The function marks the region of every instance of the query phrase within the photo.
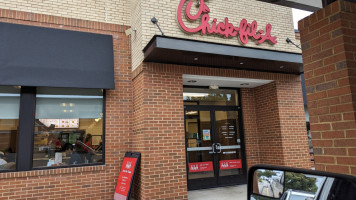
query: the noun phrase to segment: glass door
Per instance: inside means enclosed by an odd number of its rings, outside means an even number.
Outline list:
[[[196,189],[201,188],[212,187],[216,185],[217,181],[215,174],[214,165],[213,140],[211,130],[212,130],[211,115],[211,111],[185,110],[185,128],[186,138],[187,168],[188,184],[191,189]]]
[[[186,154],[187,162],[187,168],[188,190],[240,184],[246,183],[246,164],[244,154],[244,146],[242,134],[241,119],[241,111],[238,98],[238,90],[230,89],[225,89],[213,90],[201,88],[183,88],[185,119]]]
[[[219,165],[218,166],[219,170],[218,185],[226,185],[242,183],[244,182],[243,157],[241,143],[241,138],[238,115],[238,111],[215,111],[215,133],[217,142],[216,147]]]
[[[221,186],[241,184],[246,183],[246,164],[245,164],[241,137],[239,123],[239,114],[238,110],[218,110],[222,107],[201,108],[193,109],[194,106],[185,106],[185,129],[186,139],[187,167],[188,189],[198,189]]]

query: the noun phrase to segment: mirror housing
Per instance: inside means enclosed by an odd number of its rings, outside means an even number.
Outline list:
[[[248,185],[247,200],[289,200],[293,199],[308,200],[355,200],[356,194],[356,177],[347,175],[311,170],[269,165],[255,165],[250,168],[248,174]]]

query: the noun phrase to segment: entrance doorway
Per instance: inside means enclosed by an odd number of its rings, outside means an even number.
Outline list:
[[[224,89],[214,90],[199,88],[184,88],[185,129],[187,165],[188,187],[189,190],[230,185],[242,184],[246,183],[246,167],[242,127],[241,111],[238,98],[239,100],[238,90],[230,89]]]

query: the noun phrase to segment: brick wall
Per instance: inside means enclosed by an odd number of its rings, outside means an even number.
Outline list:
[[[130,2],[127,0],[2,0],[0,4],[0,8],[5,9],[10,9],[20,11],[64,17],[87,20],[110,23],[123,25],[130,26]]]
[[[242,89],[242,103],[246,145],[246,150],[248,158],[248,166],[259,163],[290,166],[309,169],[313,166],[313,162],[310,162],[308,147],[307,135],[303,104],[302,93],[300,83],[296,76],[297,81],[294,79],[286,81],[277,80],[266,85],[251,89]]]
[[[140,181],[136,182],[136,194],[139,199],[147,200],[156,199],[187,199],[187,192],[185,150],[184,118],[182,77],[178,74],[166,72],[162,72],[142,71],[134,80],[134,134],[133,149],[141,152],[142,158],[140,173]]]
[[[356,3],[347,2],[340,0],[318,11],[307,18],[299,22],[299,26],[303,51],[303,59],[307,91],[307,96],[310,118],[312,136],[315,156],[316,169],[356,175],[356,124],[355,119],[356,99],[356,73],[355,69],[356,61]]]
[[[300,168],[310,168],[315,166],[310,160],[306,126],[305,117],[304,106],[301,85],[299,78],[298,80],[286,81],[276,81],[277,95],[279,120],[281,133],[280,137],[282,138],[283,154],[284,165],[297,167]]]
[[[27,199],[112,199],[117,178],[124,154],[130,148],[132,140],[131,136],[132,130],[132,93],[131,70],[131,62],[129,44],[129,38],[124,34],[125,26],[74,19],[15,11],[0,9],[0,22],[4,22],[54,28],[103,34],[108,34],[113,36],[114,52],[114,72],[116,89],[107,91],[106,98],[106,129],[105,142],[106,148],[105,155],[106,161],[105,165],[86,167],[79,167],[45,170],[39,170],[24,172],[16,172],[0,173],[0,199],[4,200]]]
[[[285,42],[285,38],[295,38],[292,15],[292,9],[255,0],[240,0],[237,2],[234,0],[225,0],[223,3],[217,0],[204,1],[210,9],[209,15],[211,19],[217,18],[218,22],[223,21],[225,17],[229,17],[229,22],[237,26],[244,17],[250,23],[255,19],[258,23],[258,28],[264,30],[269,22],[272,26],[272,35],[277,37],[278,43],[274,45],[265,43],[257,45],[252,39],[246,46],[249,47],[300,53],[299,49]],[[177,21],[177,10],[180,0],[136,0],[133,4],[140,4],[141,8],[140,14],[141,18],[135,20],[140,20],[140,26],[134,26],[135,22],[132,22],[132,28],[142,29],[142,31],[137,33],[137,37],[142,37],[140,41],[135,41],[141,44],[132,49],[133,53],[133,69],[139,66],[143,59],[143,55],[142,50],[154,35],[161,35],[156,26],[151,22],[151,18],[155,16],[158,20],[161,28],[167,37],[168,36],[203,41],[241,46],[241,44],[236,37],[230,38],[226,38],[215,35],[188,34],[182,31]],[[198,21],[193,23],[183,18],[188,27],[197,27]],[[197,7],[192,5],[192,13],[196,13]],[[136,37],[134,33],[131,37]]]
[[[255,101],[257,121],[258,132],[260,152],[260,162],[268,164],[284,165],[283,152],[283,145],[281,135],[281,129],[279,113],[278,105],[277,92],[276,82],[273,82],[266,85],[261,86],[256,88],[254,92],[255,96]]]
[[[248,151],[247,158],[247,166],[251,166],[262,163],[261,162],[261,157],[259,141],[260,137],[259,136],[260,134],[258,129],[256,111],[256,102],[255,93],[256,89],[251,89],[245,88],[240,90],[241,98],[242,109],[243,124],[245,136],[244,138],[245,140],[245,149],[247,153]]]

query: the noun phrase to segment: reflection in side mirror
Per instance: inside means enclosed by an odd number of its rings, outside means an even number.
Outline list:
[[[260,165],[251,167],[248,176],[248,199],[255,200],[355,200],[356,194],[356,177],[332,173],[283,167],[275,166]]]
[[[268,197],[279,198],[282,196],[283,192],[284,175],[283,171],[273,170],[259,169],[255,171],[254,178],[255,176],[254,183],[254,193],[259,195]]]

